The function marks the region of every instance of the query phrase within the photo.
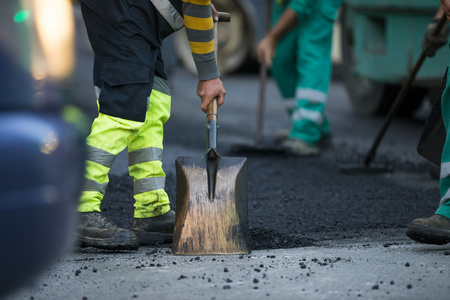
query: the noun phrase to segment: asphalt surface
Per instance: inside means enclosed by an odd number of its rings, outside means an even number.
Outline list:
[[[219,109],[219,154],[223,156],[243,156],[248,158],[248,204],[252,251],[249,255],[203,256],[174,256],[169,244],[142,247],[136,252],[112,252],[74,246],[32,282],[10,295],[7,299],[262,299],[448,299],[450,292],[450,245],[439,246],[418,244],[405,237],[405,225],[415,218],[429,216],[436,210],[439,200],[438,182],[429,176],[429,163],[417,154],[416,149],[424,118],[430,109],[425,105],[412,119],[395,119],[381,144],[373,162],[373,166],[391,164],[395,170],[391,173],[373,173],[372,169],[356,174],[343,174],[339,166],[352,164],[359,167],[383,121],[382,117],[361,118],[355,115],[339,77],[333,78],[327,110],[332,130],[331,140],[318,157],[306,158],[271,152],[234,151],[244,145],[253,144],[257,119],[258,75],[252,73],[227,75],[223,79],[227,92],[226,104]],[[169,75],[173,96],[172,115],[166,126],[163,164],[167,177],[167,190],[174,206],[176,193],[175,158],[179,156],[201,156],[205,150],[205,115],[199,110],[200,103],[196,95],[196,76],[176,66]],[[132,181],[127,174],[127,154],[120,154],[111,171],[110,183],[102,205],[103,212],[120,226],[130,228],[133,216]],[[76,98],[82,108],[89,112],[88,119],[92,119],[96,108],[90,74],[92,54],[84,43],[80,41],[77,75]],[[264,137],[269,140],[280,131],[289,128],[289,121],[281,104],[280,95],[273,81],[268,80],[264,121]]]

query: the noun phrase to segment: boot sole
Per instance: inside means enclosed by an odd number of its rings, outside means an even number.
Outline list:
[[[437,229],[419,225],[415,225],[408,227],[406,234],[408,237],[420,243],[440,245],[446,244],[450,242],[450,231],[448,230]]]
[[[134,231],[136,234],[138,238],[140,246],[141,245],[157,245],[171,243],[173,239],[173,234],[167,233],[146,232],[140,231]]]
[[[132,240],[127,240],[117,241],[117,239],[97,239],[93,238],[83,237],[79,235],[76,235],[79,243],[79,246],[83,248],[87,247],[91,247],[100,249],[111,250],[138,250],[139,246],[139,242]]]

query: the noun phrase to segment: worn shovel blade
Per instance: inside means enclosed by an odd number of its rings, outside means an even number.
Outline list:
[[[250,254],[250,237],[248,225],[247,180],[247,159],[240,157],[221,157],[218,164],[214,200],[209,197],[206,160],[206,156],[199,157],[177,157],[176,162],[177,190],[176,211],[176,218],[172,251],[176,255],[242,254]]]

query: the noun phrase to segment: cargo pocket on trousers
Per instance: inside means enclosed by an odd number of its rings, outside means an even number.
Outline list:
[[[153,80],[150,76],[150,67],[139,62],[118,60],[112,60],[104,59],[103,66],[101,74],[101,78],[103,82],[99,98],[100,112],[112,116],[130,120],[144,122],[148,104],[148,98],[150,95]]]

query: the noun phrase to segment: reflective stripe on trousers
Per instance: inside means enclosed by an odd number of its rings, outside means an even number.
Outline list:
[[[143,218],[157,216],[165,213],[170,210],[168,194],[164,191],[165,185],[165,174],[162,168],[163,136],[163,125],[168,119],[170,115],[170,95],[156,90],[152,90],[147,111],[145,122],[132,121],[110,116],[100,113],[93,123],[91,132],[87,139],[87,153],[85,183],[80,198],[78,210],[81,212],[100,211],[100,205],[106,190],[109,180],[108,173],[117,155],[128,146],[129,174],[134,179],[135,218]]]

